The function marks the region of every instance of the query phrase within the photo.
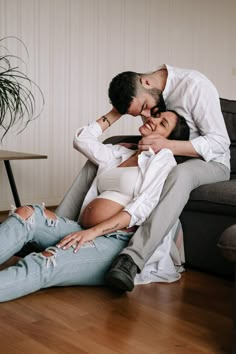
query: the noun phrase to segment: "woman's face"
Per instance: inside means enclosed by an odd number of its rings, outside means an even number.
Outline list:
[[[155,134],[160,135],[166,138],[169,136],[175,127],[177,123],[177,117],[175,113],[166,111],[168,112],[162,112],[158,114],[155,118],[151,117],[147,118],[145,122],[139,129],[140,132],[143,137],[145,137],[151,134]]]

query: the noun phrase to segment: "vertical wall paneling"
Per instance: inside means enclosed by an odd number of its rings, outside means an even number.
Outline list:
[[[24,42],[28,50],[28,54],[20,43],[13,39],[7,39],[6,44],[11,53],[19,55],[25,62],[28,74],[41,88],[46,100],[40,117],[28,125],[27,129],[17,136],[13,130],[6,138],[0,148],[5,149],[47,154],[48,160],[28,161],[13,161],[12,165],[20,194],[23,203],[35,203],[44,201],[48,205],[58,204],[85,161],[85,158],[74,150],[72,146],[73,135],[78,126],[84,125],[106,112],[110,107],[107,91],[110,80],[116,74],[124,70],[131,70],[143,72],[153,70],[162,63],[199,70],[206,74],[216,85],[221,96],[236,99],[236,77],[231,70],[236,67],[236,23],[235,19],[236,7],[236,0],[164,0],[0,0],[0,38],[7,36],[16,36]],[[137,134],[141,118],[134,118],[126,115],[104,134],[104,138],[110,135],[123,134]],[[0,164],[0,210],[6,210],[13,201],[3,164]],[[41,106],[40,95],[35,91],[38,110]],[[23,69],[25,64],[19,64]]]

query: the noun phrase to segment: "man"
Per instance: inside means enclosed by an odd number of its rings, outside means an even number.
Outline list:
[[[201,185],[211,183],[228,180],[230,176],[230,155],[229,148],[230,142],[221,110],[219,98],[216,88],[204,75],[196,71],[177,68],[167,65],[163,65],[153,72],[145,74],[140,74],[133,72],[126,72],[119,74],[111,80],[109,91],[109,97],[113,105],[120,114],[126,113],[135,116],[141,116],[143,120],[151,116],[155,117],[163,104],[163,98],[168,110],[172,109],[184,116],[190,128],[190,141],[173,141],[150,135],[146,138],[142,138],[139,143],[139,148],[146,151],[150,146],[156,153],[163,148],[170,148],[175,155],[190,157],[186,161],[176,166],[169,175],[164,186],[159,203],[146,222],[136,231],[129,244],[114,261],[106,278],[109,285],[122,290],[131,291],[134,286],[134,278],[137,272],[141,271],[144,265],[169,231],[180,215],[189,198],[191,191]]]

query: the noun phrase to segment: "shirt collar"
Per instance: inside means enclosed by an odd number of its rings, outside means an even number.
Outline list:
[[[155,154],[152,148],[150,146],[149,149],[145,151],[146,150],[142,151],[143,152],[139,155],[142,156],[149,156],[147,157],[154,155],[155,155]]]
[[[170,83],[172,78],[172,73],[171,66],[170,66],[166,64],[163,64],[157,68],[157,70],[166,69],[167,71],[167,78],[165,87],[162,93],[163,95],[163,97],[164,101],[165,101],[169,94],[170,87]]]

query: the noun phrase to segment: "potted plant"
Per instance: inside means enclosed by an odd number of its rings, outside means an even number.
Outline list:
[[[35,88],[40,94],[43,107],[44,101],[42,92],[38,85],[28,77],[26,73],[18,67],[20,63],[23,67],[24,61],[16,55],[10,54],[4,45],[4,41],[10,38],[19,41],[29,55],[27,49],[23,42],[19,39],[14,37],[7,37],[0,40],[0,141],[2,142],[3,139],[12,127],[15,126],[16,130],[19,133],[26,128],[29,122],[40,116],[36,112],[36,102],[34,94]]]

